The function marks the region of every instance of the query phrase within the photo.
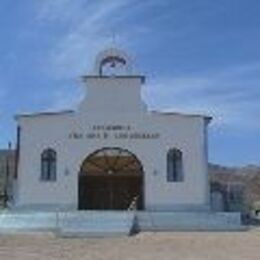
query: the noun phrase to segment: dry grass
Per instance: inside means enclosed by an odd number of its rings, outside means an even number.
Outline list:
[[[87,259],[126,260],[130,259],[155,260],[169,260],[173,259],[190,260],[201,260],[206,259],[215,260],[237,260],[241,259],[246,260],[260,260],[260,229],[256,229],[246,232],[184,232],[172,233],[141,233],[133,237],[102,239],[65,239],[57,238],[52,234],[4,235],[0,236],[0,260],[29,260],[33,259],[40,260],[62,259],[64,260],[71,259],[75,260],[80,259]]]

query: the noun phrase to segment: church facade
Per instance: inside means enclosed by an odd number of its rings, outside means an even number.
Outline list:
[[[50,113],[26,114],[16,116],[18,127],[18,138],[17,173],[13,182],[13,196],[11,204],[13,208],[39,209],[82,210],[125,210],[135,206],[138,210],[149,211],[207,211],[210,207],[210,199],[207,166],[207,128],[211,118],[206,116],[175,113],[165,113],[157,111],[149,111],[141,96],[141,89],[146,80],[144,76],[133,73],[131,60],[125,52],[112,48],[98,54],[92,74],[82,77],[83,85],[87,94],[75,111],[66,111]]]

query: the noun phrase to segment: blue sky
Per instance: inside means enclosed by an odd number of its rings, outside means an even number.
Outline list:
[[[0,51],[1,58],[0,69],[0,148],[6,148],[8,140],[14,140],[15,130],[14,114],[25,112],[48,111],[75,108],[82,93],[78,83],[79,77],[90,70],[97,52],[112,44],[112,32],[116,32],[116,42],[119,47],[127,51],[135,59],[136,69],[147,76],[147,82],[142,94],[150,109],[199,113],[205,113],[214,117],[209,130],[209,158],[211,162],[231,165],[260,164],[260,14],[260,0],[163,0],[140,1],[136,0],[46,0],[42,1],[28,0],[19,1],[1,0],[0,7],[0,26],[1,30]]]

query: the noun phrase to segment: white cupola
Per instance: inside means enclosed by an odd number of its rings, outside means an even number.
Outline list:
[[[116,76],[131,75],[132,73],[132,62],[130,58],[126,53],[121,50],[113,48],[109,48],[101,52],[97,55],[94,67],[94,73],[95,75],[104,76]]]
[[[141,99],[141,85],[145,82],[145,77],[137,74],[133,74],[133,68],[132,61],[128,55],[125,52],[115,48],[109,48],[99,53],[96,58],[92,74],[84,76],[82,78],[87,91],[84,99],[80,106],[80,111],[95,113],[126,113],[141,112],[146,110],[146,106]]]

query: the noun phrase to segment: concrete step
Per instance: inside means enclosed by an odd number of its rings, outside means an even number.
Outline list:
[[[83,237],[95,237],[118,236],[125,236],[130,235],[134,225],[134,213],[129,211],[83,211],[81,212],[74,212],[60,213],[59,217],[58,228],[58,234],[63,237]]]
[[[246,227],[241,225],[241,214],[238,212],[158,212],[152,211],[154,212],[143,211],[145,212],[137,212],[138,227],[137,228],[142,231],[235,231],[246,230]]]
[[[7,233],[27,231],[50,231],[55,230],[56,226],[57,218],[57,213],[53,212],[34,212],[36,211],[30,212],[11,212],[5,211],[0,213],[0,233]]]
[[[141,211],[134,213],[130,211],[81,211],[59,212],[48,212],[30,211],[4,211],[0,212],[0,233],[28,232],[47,231],[54,231],[63,236],[92,236],[100,237],[116,235],[129,235],[134,227],[141,231],[223,231],[235,231],[244,230],[247,228],[241,225],[240,213],[232,212],[171,212]]]

